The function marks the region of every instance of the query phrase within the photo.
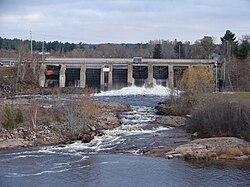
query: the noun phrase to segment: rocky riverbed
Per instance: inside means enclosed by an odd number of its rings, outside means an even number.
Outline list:
[[[37,121],[35,127],[30,125],[32,123],[25,117],[24,117],[26,121],[20,124],[16,125],[14,129],[8,130],[2,127],[0,130],[0,148],[6,148],[25,147],[43,145],[52,145],[70,142],[78,139],[83,141],[84,143],[89,142],[97,135],[101,135],[101,131],[105,129],[112,129],[120,125],[119,116],[120,112],[128,110],[128,106],[120,104],[108,104],[97,102],[96,101],[94,106],[98,108],[98,112],[95,117],[91,121],[91,125],[79,132],[77,137],[73,134],[71,135],[65,131],[71,127],[69,123],[64,120],[53,118],[61,118],[61,116],[58,116],[57,110],[52,110],[55,104],[51,103],[47,103],[43,101],[44,102],[36,102],[37,108],[41,114],[37,116]],[[34,101],[31,99],[22,99],[12,99],[11,100],[1,99],[2,115],[0,116],[4,116],[3,109],[5,105],[11,105],[14,111],[16,106],[20,106],[21,105],[24,112],[30,112],[30,107]],[[91,107],[85,110],[91,110]],[[53,111],[53,117],[50,116]],[[3,123],[3,119],[1,119],[1,123]]]
[[[43,103],[39,105],[40,111],[46,118],[40,116],[36,127],[31,127],[28,122],[26,123],[20,124],[10,131],[8,131],[3,128],[0,129],[0,148],[6,148],[25,147],[43,145],[53,145],[65,143],[68,143],[75,140],[80,140],[84,143],[90,142],[95,136],[102,136],[102,130],[112,129],[120,126],[120,121],[119,116],[120,112],[129,110],[128,106],[120,104],[115,104],[95,103],[95,108],[98,107],[98,114],[95,114],[94,123],[90,126],[76,136],[70,136],[64,132],[69,128],[69,124],[63,120],[60,120],[61,116],[58,116],[57,110],[52,110],[55,103]],[[167,127],[171,127],[177,130],[177,131],[165,136],[155,136],[153,141],[157,142],[161,142],[163,138],[168,139],[170,143],[166,146],[154,147],[143,151],[143,154],[147,156],[158,156],[166,158],[173,158],[175,157],[185,159],[205,160],[214,159],[223,159],[250,160],[250,143],[241,139],[232,137],[217,137],[201,139],[197,139],[196,134],[192,135],[185,133],[185,126],[187,121],[190,116],[185,115],[181,116],[169,109],[165,109],[164,104],[160,104],[161,115],[157,115],[155,120],[158,126]],[[25,108],[29,108],[32,103],[30,99],[14,99],[10,100],[2,100],[1,104],[21,105]],[[50,116],[51,110],[57,115]],[[94,107],[89,106],[88,110],[92,110]],[[56,118],[58,120],[47,120]],[[179,128],[182,131],[178,131]]]

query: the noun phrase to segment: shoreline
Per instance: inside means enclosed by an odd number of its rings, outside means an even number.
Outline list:
[[[117,128],[120,124],[119,113],[128,110],[128,106],[120,104],[98,102],[101,109],[101,116],[95,119],[96,124],[88,132],[84,133],[79,139],[62,136],[62,134],[57,132],[58,129],[54,129],[55,126],[64,127],[66,125],[53,122],[35,130],[35,131],[21,127],[9,132],[3,129],[0,129],[0,134],[6,137],[0,136],[0,149],[8,149],[32,147],[57,145],[66,144],[78,140],[82,140],[82,142],[89,142],[96,136],[101,135],[102,130]],[[148,150],[143,154],[144,156],[161,157],[169,159],[176,158],[187,160],[235,160],[250,161],[250,143],[241,139],[232,137],[214,137],[212,138],[201,138],[192,140],[192,138],[187,139],[187,141],[179,142],[175,142],[171,148],[171,150],[153,149]],[[180,128],[184,128],[188,117],[168,115],[157,115],[156,122],[169,127]],[[21,137],[30,130],[29,137],[23,138]]]
[[[9,131],[3,128],[4,127],[0,128],[0,149],[6,149],[21,148],[43,146],[58,145],[72,142],[77,140],[81,140],[84,143],[90,142],[95,136],[100,136],[103,130],[112,129],[120,126],[119,115],[120,112],[128,111],[128,106],[116,103],[106,103],[97,101],[95,104],[98,108],[98,112],[91,123],[95,123],[91,126],[87,125],[85,129],[76,135],[74,134],[70,136],[64,132],[66,129],[70,128],[69,124],[64,121],[57,121],[43,120],[48,116],[44,116],[41,119],[40,124],[37,125],[35,129],[23,124]],[[2,104],[9,103],[9,102],[13,105],[22,104],[25,108],[33,102],[28,99],[21,99],[17,99],[5,100]],[[53,107],[53,103],[44,103],[43,101],[43,105],[40,105],[40,110],[49,110]],[[88,109],[91,110],[91,108]]]
[[[155,156],[155,155],[169,159],[175,158],[179,158],[185,160],[228,160],[245,161],[250,162],[250,142],[246,141],[246,140],[234,137],[219,137],[201,138],[197,138],[197,133],[193,133],[189,141],[177,146],[170,151],[152,150],[147,154],[150,156]],[[190,115],[183,115],[178,112],[180,111],[175,110],[169,103],[161,102],[155,107],[157,111],[158,117],[156,121],[164,125],[168,125],[175,128],[185,128],[188,118],[190,118]]]

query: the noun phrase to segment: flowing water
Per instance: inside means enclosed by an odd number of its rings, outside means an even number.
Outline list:
[[[168,89],[158,86],[153,89],[131,87],[116,91],[112,91],[96,94],[95,99],[107,102],[118,102],[130,105],[131,110],[120,115],[122,125],[116,129],[104,131],[104,135],[95,137],[90,143],[84,144],[78,141],[71,144],[27,149],[5,150],[0,150],[0,186],[6,187],[19,186],[59,186],[114,187],[131,187],[182,186],[250,186],[250,164],[214,162],[191,163],[176,159],[168,160],[163,158],[147,157],[142,155],[149,150],[156,149],[164,149],[168,150],[178,142],[186,141],[189,136],[184,130],[162,126],[154,122],[156,117],[154,107],[158,101],[162,101],[169,93]]]

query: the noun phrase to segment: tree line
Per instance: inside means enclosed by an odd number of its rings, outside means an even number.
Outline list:
[[[33,40],[32,43],[33,51],[38,52],[42,52],[43,46],[45,52],[49,52],[51,56],[58,57],[100,58],[131,58],[137,56],[145,58],[155,58],[174,59],[178,58],[185,59],[208,59],[213,52],[223,56],[230,56],[235,55],[239,59],[246,59],[250,48],[250,36],[248,35],[244,36],[241,40],[237,41],[235,34],[228,30],[227,30],[225,34],[221,39],[221,44],[215,44],[212,36],[205,36],[201,39],[196,40],[194,44],[192,44],[188,41],[184,42],[176,40],[172,41],[168,40],[152,40],[146,43],[139,43],[133,44],[129,43],[115,44],[111,43],[99,44],[88,44],[80,43],[76,44],[67,42],[63,43],[58,41],[48,42],[37,41]],[[21,42],[29,51],[31,44],[30,40],[11,39],[1,38],[0,36],[0,56],[5,57],[3,56],[9,57],[10,56],[14,57],[16,52]]]

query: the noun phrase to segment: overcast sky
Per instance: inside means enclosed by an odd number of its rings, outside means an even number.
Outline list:
[[[184,42],[189,41],[193,42],[206,36],[214,36],[216,44],[220,42],[219,38],[224,35],[226,30],[231,30],[239,39],[243,35],[250,34],[250,0],[0,0],[0,36],[6,38],[14,38],[29,39],[31,29],[33,39],[51,41],[57,40],[63,42],[67,41],[77,43],[81,42],[86,43],[143,43],[157,39],[172,40],[176,39]]]

